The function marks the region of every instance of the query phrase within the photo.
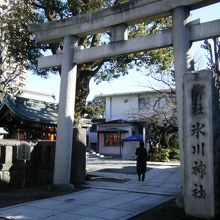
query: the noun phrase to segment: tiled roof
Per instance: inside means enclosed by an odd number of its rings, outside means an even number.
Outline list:
[[[58,105],[55,103],[50,103],[48,102],[31,99],[20,97],[10,95],[6,95],[0,104],[0,122],[2,119],[3,113],[8,110],[13,117],[23,120],[31,122],[35,122],[45,124],[57,124],[58,114]]]
[[[111,133],[118,132],[125,133],[129,131],[123,129],[117,128],[106,128],[108,129],[102,129],[97,131],[100,133]]]
[[[112,124],[130,124],[130,122],[125,120],[119,119],[114,120],[105,122],[99,123],[99,125]]]

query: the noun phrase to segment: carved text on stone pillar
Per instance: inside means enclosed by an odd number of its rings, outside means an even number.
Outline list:
[[[192,145],[193,152],[192,153],[192,160],[193,158],[192,165],[192,173],[195,177],[199,177],[199,182],[198,184],[198,180],[195,180],[194,186],[192,188],[192,196],[196,199],[205,199],[206,197],[206,192],[203,185],[202,180],[206,174],[206,165],[204,161],[203,162],[203,157],[205,154],[204,148],[205,144],[204,145],[203,139],[206,135],[206,127],[204,118],[204,116],[202,121],[200,117],[198,117],[202,114],[204,114],[204,98],[206,90],[205,85],[201,84],[195,84],[192,86],[191,93],[191,99],[192,107],[191,105],[192,113],[192,119],[196,122],[192,124],[191,128],[192,142],[197,142],[196,146]],[[197,153],[195,159],[195,153]],[[200,151],[200,147],[201,149],[201,154]],[[199,156],[199,161],[198,159]]]
[[[204,70],[197,72],[189,73],[184,76],[184,105],[185,109],[184,114],[184,153],[185,161],[184,172],[185,176],[184,195],[185,213],[195,216],[202,216],[206,217],[213,216],[215,212],[214,200],[215,196],[214,192],[213,157],[213,141],[215,137],[213,135],[213,117],[214,119],[213,110],[213,89],[212,85],[213,81],[212,72]]]
[[[204,114],[203,109],[204,111],[202,101],[203,100],[202,98],[204,94],[204,89],[205,89],[204,85],[196,84],[195,84],[192,89],[191,93],[192,103],[192,114],[195,115],[200,114]]]

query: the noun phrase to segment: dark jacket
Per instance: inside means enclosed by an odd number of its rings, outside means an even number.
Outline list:
[[[147,150],[143,147],[139,147],[136,149],[137,163],[137,173],[145,173],[146,171],[147,154]]]

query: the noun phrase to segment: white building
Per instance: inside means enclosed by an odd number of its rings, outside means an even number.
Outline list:
[[[123,143],[123,138],[136,134],[142,134],[145,141],[145,131],[144,126],[146,126],[147,120],[151,117],[162,114],[161,120],[171,114],[172,114],[175,106],[172,99],[173,96],[171,92],[167,90],[162,91],[151,91],[139,92],[123,93],[119,93],[104,95],[100,95],[100,97],[104,97],[106,101],[106,105],[105,114],[106,122],[97,125],[97,147],[100,154],[108,155],[112,155],[125,157],[129,154],[126,149],[126,147]],[[128,157],[133,157],[135,155],[131,155]],[[131,151],[131,147],[129,147],[129,151]],[[134,150],[132,150],[132,154],[134,154]],[[128,159],[130,158],[123,158]]]
[[[106,99],[106,104],[105,115],[106,121],[110,121],[120,119],[131,121],[138,120],[142,120],[144,116],[144,118],[152,116],[155,112],[159,111],[165,107],[171,107],[170,104],[172,103],[171,100],[170,91],[168,95],[168,90],[163,90],[159,91],[146,91],[140,92],[122,93],[118,93],[99,96],[101,97],[105,97]]]

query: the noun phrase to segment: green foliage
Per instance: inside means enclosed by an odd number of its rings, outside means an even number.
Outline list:
[[[100,70],[94,77],[97,83],[104,81],[111,81],[112,79],[116,79],[122,76],[128,74],[129,69],[135,69],[138,71],[144,68],[149,71],[151,66],[154,65],[154,72],[159,73],[166,70],[171,70],[173,63],[173,50],[170,46],[169,48],[165,48],[154,50],[138,52],[109,59],[105,62]],[[150,34],[155,34],[161,32],[162,30],[171,26],[171,20],[170,16],[165,18],[160,19],[153,21],[140,23],[132,26],[128,26],[129,35],[129,39],[133,38],[144,37]]]
[[[152,146],[151,144],[150,149],[148,153],[148,160],[151,161],[160,161],[160,155],[159,148],[157,146],[153,145]]]
[[[31,1],[27,1],[23,0],[24,1],[13,2],[9,3],[11,4],[0,19],[0,22],[4,36],[1,40],[2,43],[7,46],[7,56],[13,58],[14,62],[15,62],[19,65],[23,66],[27,69],[33,70],[38,74],[44,76],[48,74],[46,70],[37,70],[37,61],[38,57],[42,56],[42,51],[46,51],[47,47],[37,44],[34,37],[28,30],[27,26],[29,23],[33,23],[37,22],[37,15],[34,10],[34,8]]]
[[[7,7],[3,4],[0,5],[1,12],[0,21],[0,82],[0,92],[3,97],[7,93],[15,94],[19,92],[19,86],[15,82],[18,77],[24,73],[28,65],[27,64],[28,56],[30,52],[29,48],[27,48],[30,42],[30,35],[21,36],[23,31],[24,33],[27,29],[23,22],[24,21],[28,20],[33,23],[33,16],[29,16],[29,12],[30,8],[26,7],[23,3],[19,4],[16,11],[14,9],[15,4],[12,0],[10,7]]]
[[[150,147],[150,152],[149,156],[150,156],[149,160],[156,161],[161,161],[178,160],[179,156],[178,151],[179,150],[178,143],[177,130],[177,126],[175,122],[174,124],[171,117],[171,119],[166,121],[166,123],[161,123],[161,118],[155,117],[159,115],[153,115],[147,122],[147,131],[146,129],[147,140],[149,141]]]
[[[148,160],[153,161],[160,161],[164,162],[173,161],[179,161],[180,159],[180,152],[179,148],[165,148],[161,147],[161,148],[154,146],[152,146],[148,154]]]
[[[34,41],[31,38],[31,34],[28,32],[26,24],[28,23],[32,23],[36,21],[35,16],[32,12],[32,8],[31,7],[27,7],[27,5],[21,4],[17,4],[19,5],[14,5],[8,10],[7,14],[5,14],[3,23],[8,24],[4,26],[5,28],[5,39],[6,43],[8,46],[8,50],[11,56],[13,55],[14,59],[18,62],[20,62],[23,60],[29,60],[33,58],[33,55],[37,57],[41,54],[37,53],[37,52]]]
[[[171,148],[169,154],[169,160],[179,161],[180,159],[180,152],[179,148]]]
[[[169,145],[171,149],[179,149],[178,135],[177,132],[175,133],[170,137],[169,141]]]
[[[53,54],[59,49],[62,49],[62,42],[58,43],[42,44],[36,44],[35,39],[27,30],[27,24],[31,23],[53,21],[63,19],[72,16],[95,11],[112,6],[118,7],[117,5],[129,1],[121,0],[93,0],[95,1],[81,0],[76,1],[72,0],[24,0],[14,3],[12,13],[5,18],[4,22],[7,27],[7,42],[10,53],[16,60],[17,62],[26,60],[28,65],[27,67],[43,77],[47,77],[52,72],[60,73],[60,69],[56,68],[48,70],[37,70],[37,57],[41,56],[44,52],[49,52]],[[111,80],[127,74],[129,70],[135,68],[138,70],[143,67],[147,69],[153,64],[156,72],[169,69],[172,67],[173,59],[171,48],[163,48],[165,49],[140,52],[122,56],[105,59],[84,64],[78,65],[76,96],[76,116],[81,117],[86,110],[86,98],[89,93],[89,82],[93,77],[97,83],[103,81],[111,81]],[[129,38],[143,37],[149,34],[154,34],[160,32],[166,28],[170,28],[171,18],[164,18],[153,21],[146,21],[129,27]],[[111,34],[107,31],[104,38],[100,33],[79,38],[78,45],[87,48],[105,44]]]
[[[88,118],[89,117],[94,119],[95,118],[102,118],[104,114],[105,106],[105,99],[100,97],[95,97],[93,100],[89,101],[88,102],[86,108],[86,114],[88,114]]]
[[[171,125],[167,126],[167,125],[162,126],[157,124],[150,124],[149,122],[147,129],[147,138],[152,146],[157,146],[161,147],[162,146],[166,148],[175,147],[178,145],[178,140],[174,138],[178,137],[177,136],[177,129],[176,125]]]
[[[170,150],[165,148],[161,148],[161,161],[165,162],[169,161],[169,158]]]

